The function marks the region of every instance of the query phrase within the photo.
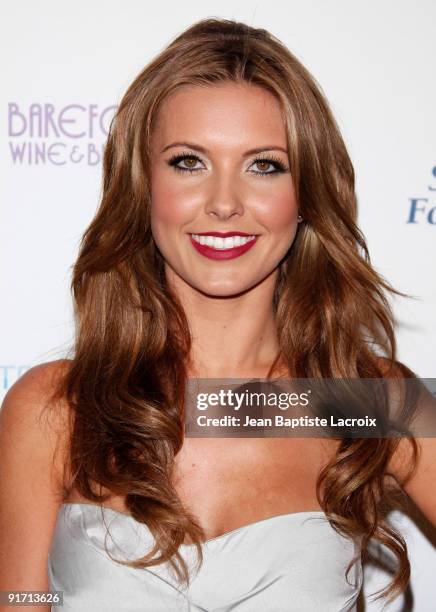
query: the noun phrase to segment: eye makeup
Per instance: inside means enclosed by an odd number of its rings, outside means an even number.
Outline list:
[[[277,157],[272,154],[268,155],[263,154],[254,158],[251,165],[262,164],[268,164],[273,167],[273,171],[254,171],[253,174],[260,176],[275,175],[289,172],[289,168]],[[203,163],[200,157],[193,153],[187,152],[183,152],[178,154],[173,155],[167,162],[169,166],[173,167],[175,171],[182,173],[188,172],[192,174],[200,171],[203,169],[196,167],[192,168],[180,166],[178,165],[187,159],[193,160],[197,162]]]

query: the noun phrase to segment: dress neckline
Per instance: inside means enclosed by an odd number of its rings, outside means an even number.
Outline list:
[[[267,524],[278,520],[300,518],[314,516],[327,519],[325,512],[321,510],[310,510],[306,511],[299,511],[295,512],[278,514],[251,522],[206,540],[201,543],[209,545],[232,536],[237,533],[249,530],[263,524]],[[146,525],[138,521],[128,514],[114,509],[107,506],[102,506],[94,503],[78,502],[65,502],[60,505],[61,508],[72,507],[88,507],[111,512],[116,515],[124,517],[143,527],[147,528]],[[192,548],[195,544],[181,544],[181,547]]]

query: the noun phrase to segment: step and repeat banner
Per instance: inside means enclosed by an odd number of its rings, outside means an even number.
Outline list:
[[[150,3],[138,0],[70,3],[41,0],[37,2],[19,0],[1,6],[2,84],[0,91],[1,144],[0,281],[1,294],[0,397],[30,366],[64,356],[73,338],[70,275],[82,234],[96,210],[101,192],[102,154],[110,122],[124,91],[143,66],[179,33],[195,21],[208,16],[233,18],[269,30],[286,44],[314,75],[327,97],[340,126],[356,170],[360,226],[366,238],[374,266],[393,286],[412,297],[392,300],[400,359],[421,377],[436,378],[436,147],[436,81],[434,77],[436,3],[429,1],[410,2],[393,0],[362,2],[312,0],[308,2],[174,2]],[[412,562],[412,583],[407,593],[386,609],[423,612],[435,609],[436,593],[434,578],[436,568],[435,535],[422,518],[395,513],[392,518],[406,538]],[[381,569],[368,567],[365,576],[365,595],[384,585],[386,576]],[[382,609],[366,597],[365,611]]]

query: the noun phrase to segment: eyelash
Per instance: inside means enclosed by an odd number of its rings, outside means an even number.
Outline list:
[[[285,166],[281,160],[273,155],[266,157],[258,157],[253,160],[253,164],[260,163],[270,163],[275,169],[274,171],[262,172],[253,172],[258,176],[276,175],[282,173],[287,172],[289,169]],[[178,163],[186,159],[193,159],[199,162],[203,162],[197,155],[190,153],[182,153],[172,156],[167,163],[177,171],[183,173],[188,172],[192,174],[201,170],[201,168],[185,168],[177,166]]]

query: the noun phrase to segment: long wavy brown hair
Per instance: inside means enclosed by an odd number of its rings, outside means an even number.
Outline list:
[[[155,245],[150,227],[150,137],[161,102],[179,87],[226,82],[247,82],[264,88],[278,97],[287,131],[290,163],[299,209],[303,219],[291,249],[282,262],[274,297],[281,361],[291,376],[314,378],[379,378],[395,371],[395,376],[415,377],[414,373],[397,361],[393,314],[385,292],[402,295],[373,269],[363,235],[356,224],[357,210],[354,170],[336,122],[320,87],[299,60],[271,32],[231,20],[210,18],[194,24],[177,37],[144,68],[127,90],[111,124],[103,159],[103,187],[100,207],[83,237],[72,280],[76,322],[76,338],[70,363],[58,391],[70,404],[74,418],[69,445],[69,472],[65,482],[65,498],[74,487],[87,499],[101,504],[109,496],[96,493],[96,483],[123,497],[132,517],[148,526],[156,544],[145,557],[125,564],[142,568],[169,561],[181,581],[189,583],[189,571],[178,549],[188,535],[202,559],[203,530],[194,517],[185,509],[172,483],[175,457],[180,450],[184,439],[183,405],[191,345],[190,329],[182,306],[165,282],[163,260]],[[391,583],[379,596],[395,597],[407,586],[410,571],[406,543],[387,521],[386,513],[401,487],[388,475],[388,465],[399,439],[342,439],[334,457],[320,474],[317,489],[319,503],[336,530],[360,540],[362,556],[373,539],[385,545],[399,561]],[[412,437],[413,462],[416,458],[416,443]]]

